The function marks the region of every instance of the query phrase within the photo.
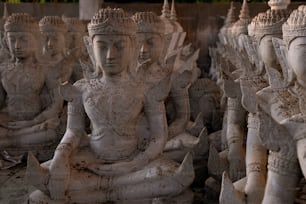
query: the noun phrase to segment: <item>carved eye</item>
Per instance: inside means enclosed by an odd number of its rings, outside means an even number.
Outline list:
[[[149,39],[147,39],[147,44],[151,46],[154,44],[153,39],[151,38]]]
[[[124,46],[123,47],[123,42],[117,42],[116,44],[115,42],[115,47],[119,50],[123,48]]]

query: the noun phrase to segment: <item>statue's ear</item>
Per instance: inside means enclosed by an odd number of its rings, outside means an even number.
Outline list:
[[[294,81],[295,75],[292,69],[289,65],[288,60],[288,52],[286,44],[283,40],[279,38],[274,37],[273,36],[272,41],[277,58],[280,64],[282,70],[282,74],[284,79],[284,82],[288,85],[292,83]]]
[[[171,33],[167,34],[166,34],[162,36],[164,40],[163,54],[162,52],[161,57],[161,59],[163,62],[168,54],[168,49],[170,45],[172,37],[173,34]]]
[[[93,45],[92,40],[89,36],[84,36],[83,39],[85,45],[88,53],[90,57],[91,61],[93,65],[94,68],[96,65],[94,57],[93,49]]]

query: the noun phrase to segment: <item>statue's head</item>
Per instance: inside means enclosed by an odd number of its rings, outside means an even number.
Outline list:
[[[63,20],[67,26],[68,30],[69,37],[68,44],[69,51],[70,49],[72,53],[75,57],[80,57],[81,55],[86,53],[86,49],[84,45],[83,38],[86,34],[86,27],[84,23],[79,19],[75,17],[63,17]]]
[[[129,17],[126,14],[122,9],[116,8],[118,9],[104,8],[106,9],[101,9],[92,17],[91,21],[88,25],[89,38],[91,38],[94,57],[96,62],[96,67],[98,72],[103,71],[103,74],[110,75],[114,75],[118,74],[127,69],[130,64],[134,60],[135,46],[136,26],[133,20]]]
[[[269,67],[275,67],[275,68],[279,67],[277,59],[272,42],[272,37],[276,37],[281,38],[282,36],[282,25],[287,19],[290,13],[288,10],[268,10],[267,12],[261,13],[254,17],[249,27],[249,35],[254,36],[259,46],[259,53],[265,65]]]
[[[163,56],[161,56],[163,52],[164,46],[164,36],[165,28],[164,24],[160,18],[155,13],[151,12],[139,12],[134,14],[133,19],[135,22],[137,27],[137,31],[136,38],[139,49],[139,55],[138,59],[140,63],[149,59],[150,59],[150,63],[161,61]]]
[[[43,53],[48,55],[51,56],[55,56],[59,54],[64,52],[65,48],[65,35],[67,31],[66,25],[65,24],[59,16],[44,16],[39,22],[39,28],[43,38],[42,40],[43,46]]]
[[[38,47],[37,44],[37,36],[39,32],[38,25],[34,18],[28,14],[24,13],[15,13],[8,17],[4,25],[4,28],[7,39],[7,43],[12,57],[19,59],[25,59],[29,57],[34,54]]]
[[[283,26],[283,39],[287,45],[288,51],[288,60],[290,67],[295,71],[298,82],[304,86],[306,86],[306,60],[305,56],[306,52],[306,6],[302,5],[297,9],[293,11],[287,21]]]

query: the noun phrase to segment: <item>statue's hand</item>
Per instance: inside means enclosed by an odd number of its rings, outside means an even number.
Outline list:
[[[136,164],[136,162],[132,161],[130,162],[120,162],[112,164],[96,164],[98,163],[89,164],[87,168],[95,173],[99,175],[119,175],[135,171],[139,168],[136,167],[142,165],[140,164]]]
[[[245,177],[246,168],[245,165],[245,155],[244,151],[240,148],[236,148],[234,149],[229,151],[228,157],[229,163],[229,170],[230,178],[234,181],[236,181],[244,177]]]
[[[25,120],[23,121],[12,121],[8,122],[7,127],[11,129],[19,129],[23,128],[30,127],[36,124],[36,121],[34,120]]]
[[[183,132],[184,132],[184,124],[183,124],[178,121],[173,121],[175,122],[171,123],[168,129],[168,139],[170,139],[174,137]]]
[[[51,198],[55,200],[61,200],[65,199],[66,193],[68,187],[70,174],[70,165],[68,160],[62,159],[58,159],[55,161],[53,160],[50,166],[50,176],[48,186],[49,184],[49,189]]]

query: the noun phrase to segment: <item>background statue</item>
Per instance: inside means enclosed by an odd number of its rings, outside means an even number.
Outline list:
[[[43,151],[47,150],[59,140],[56,130],[59,123],[59,115],[62,105],[62,101],[58,91],[58,77],[53,73],[48,65],[42,64],[37,61],[36,55],[39,50],[37,39],[39,39],[39,32],[37,23],[29,14],[12,14],[5,22],[5,30],[6,38],[11,57],[11,61],[1,64],[0,70],[1,74],[1,84],[0,89],[1,95],[0,100],[1,107],[0,122],[1,126],[0,149],[4,150],[16,151],[18,152],[31,150],[36,151],[40,151],[41,159],[48,159],[50,155],[44,155]],[[52,99],[48,104],[42,99],[45,90]]]

